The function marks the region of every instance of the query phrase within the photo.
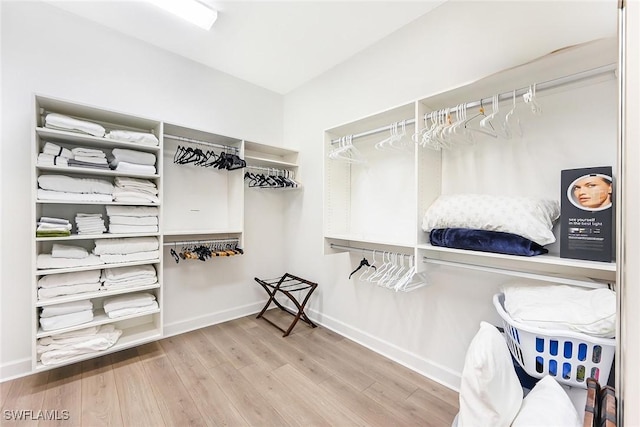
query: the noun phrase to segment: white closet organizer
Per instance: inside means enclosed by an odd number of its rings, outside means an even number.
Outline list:
[[[162,122],[36,95],[35,101],[32,161],[33,179],[32,183],[33,201],[32,217],[33,255],[32,268],[34,280],[32,286],[32,360],[33,370],[42,370],[116,351],[160,338],[162,334],[162,257],[150,260],[65,268],[55,268],[39,269],[36,260],[38,255],[51,253],[54,243],[85,247],[89,252],[98,241],[117,238],[155,237],[162,248],[161,224],[157,232],[129,234],[78,234],[74,219],[77,213],[101,214],[107,226],[106,207],[118,205],[155,206],[160,210],[161,203],[143,203],[60,201],[39,200],[37,193],[39,175],[64,175],[75,178],[90,178],[107,180],[113,183],[116,177],[130,177],[151,180],[158,188],[160,198],[162,194],[162,163],[161,159],[162,139]],[[136,265],[152,265],[156,272],[157,283],[125,289],[100,290],[45,299],[38,299],[37,283],[40,278],[66,273],[111,268],[116,269]],[[92,169],[81,167],[49,166],[39,166],[36,159],[47,141],[68,149],[82,147],[102,149],[108,156],[111,149],[118,148],[131,149],[156,155],[156,174],[128,173],[105,169]],[[123,332],[115,344],[106,350],[78,356],[55,365],[44,365],[38,361],[36,347],[38,339],[105,324],[112,324]],[[44,116],[48,113],[57,113],[102,125],[107,130],[125,130],[152,133],[158,137],[160,145],[152,146],[98,137],[83,133],[59,130],[44,127]],[[76,302],[88,299],[93,303],[93,320],[79,325],[46,331],[40,327],[39,316],[41,309],[55,304]],[[106,297],[141,291],[154,294],[160,308],[140,314],[133,314],[111,319],[104,313],[103,306]],[[36,237],[36,223],[42,216],[68,219],[74,226],[70,237]],[[163,223],[159,212],[159,224]]]
[[[297,160],[298,152],[294,150],[286,149],[253,142],[245,141],[245,154],[244,159],[246,160],[248,169],[251,172],[279,175],[285,175],[294,180],[298,185],[295,187],[270,187],[267,189],[288,190],[299,190],[303,188],[297,176],[298,168]]]
[[[421,271],[428,270],[432,264],[488,269],[495,272],[532,274],[553,279],[560,276],[585,282],[615,283],[616,262],[607,263],[560,258],[558,242],[548,246],[549,254],[525,257],[430,246],[428,234],[421,229],[422,219],[427,209],[439,195],[468,193],[519,196],[532,196],[560,200],[560,170],[596,166],[613,166],[615,176],[617,163],[616,134],[617,91],[614,71],[617,60],[617,45],[614,39],[606,39],[558,51],[532,62],[504,71],[467,85],[428,97],[325,131],[324,182],[324,230],[326,254],[344,251],[345,246],[414,253]],[[425,114],[466,103],[468,118],[477,113],[481,100],[487,114],[491,113],[491,99],[494,94],[500,94],[500,118],[512,107],[512,90],[517,90],[517,110],[521,119],[523,134],[509,139],[495,138],[478,134],[473,144],[459,144],[447,149],[436,150],[416,144],[411,137],[425,129]],[[542,107],[542,115],[535,115],[522,99],[523,90],[537,82],[537,101]],[[328,158],[336,148],[351,144],[356,148],[349,156],[352,160]],[[401,135],[404,126],[406,136],[390,140],[394,134]],[[559,242],[557,226],[554,231]]]

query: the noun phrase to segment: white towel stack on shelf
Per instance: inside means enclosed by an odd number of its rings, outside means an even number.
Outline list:
[[[133,237],[131,238],[121,238],[96,240],[95,245],[94,254],[99,256],[102,261],[109,264],[140,261],[155,260],[159,259],[160,254],[159,249],[159,241],[157,237]]]
[[[155,184],[150,180],[127,177],[115,177],[115,186],[113,192],[113,197],[116,202],[145,203],[154,203],[158,204],[160,201],[158,197],[158,190]]]
[[[63,175],[49,175],[45,174],[38,177],[38,200],[45,200],[81,201],[112,202],[113,184],[110,182],[102,179],[82,178],[76,178]]]
[[[104,269],[100,280],[103,282],[103,289],[107,290],[124,289],[152,285],[157,283],[157,276],[155,268],[151,265],[139,265],[141,266],[136,266],[117,268],[110,268]]]
[[[67,220],[62,218],[41,217],[39,222],[37,224],[36,237],[59,237],[70,236],[72,227],[71,223]]]
[[[104,300],[104,310],[109,318],[115,318],[157,310],[159,306],[155,296],[150,293],[132,293],[109,298]]]
[[[155,154],[141,151],[117,148],[112,150],[112,155],[109,163],[112,169],[117,171],[129,173],[146,174],[152,175],[156,173],[156,158]]]
[[[74,157],[68,161],[68,165],[72,166],[93,168],[102,169],[109,169],[109,167],[105,152],[99,149],[95,149],[83,147],[74,147],[71,151]]]
[[[105,263],[98,256],[89,253],[87,249],[79,246],[56,244],[54,243],[51,254],[39,254],[37,257],[37,269],[71,268],[99,265]]]
[[[45,300],[62,296],[74,295],[87,292],[95,292],[101,290],[101,284],[100,280],[101,274],[101,270],[91,270],[87,271],[65,273],[43,276],[38,281],[38,300]]]
[[[68,166],[68,160],[73,159],[73,155],[71,151],[56,144],[49,142],[45,142],[42,151],[38,156],[37,161],[38,166]]]
[[[139,132],[123,130],[113,130],[105,135],[106,138],[116,140],[135,143],[147,146],[155,146],[159,145],[159,140],[154,134],[148,133]]]
[[[40,316],[40,325],[43,331],[49,331],[74,326],[92,321],[93,319],[93,304],[90,299],[46,306],[42,310]]]
[[[114,324],[110,324],[81,329],[38,339],[36,348],[39,359],[44,366],[49,366],[63,363],[83,355],[106,350],[114,345],[122,334],[121,330],[115,328]]]
[[[158,223],[159,208],[152,206],[117,206],[106,206],[106,210],[109,221],[109,233],[115,234],[118,233],[152,233],[158,231]]]
[[[59,130],[77,132],[86,133],[98,137],[103,137],[106,131],[104,127],[96,123],[77,119],[62,114],[54,113],[48,113],[45,117],[44,122],[44,126],[48,128]]]
[[[77,231],[79,235],[96,234],[103,234],[106,230],[105,223],[102,214],[97,214],[77,213],[75,219]]]

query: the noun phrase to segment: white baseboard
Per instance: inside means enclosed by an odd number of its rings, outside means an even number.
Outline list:
[[[32,373],[32,364],[30,358],[25,358],[5,364],[0,366],[0,382],[4,382],[28,375]]]
[[[359,329],[355,328],[325,314],[322,314],[310,309],[305,310],[311,319],[326,328],[331,330],[364,346],[375,352],[384,356],[428,378],[458,392],[461,380],[461,373],[455,371],[423,357],[419,355],[408,351]]]

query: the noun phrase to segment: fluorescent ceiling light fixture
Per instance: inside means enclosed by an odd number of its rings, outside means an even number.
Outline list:
[[[206,30],[210,29],[217,18],[217,10],[213,9],[206,5],[196,0],[151,0],[151,3],[161,8]]]

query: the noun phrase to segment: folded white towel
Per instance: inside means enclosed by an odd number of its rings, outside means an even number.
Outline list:
[[[72,348],[47,351],[41,354],[41,363],[46,366],[51,366],[67,362],[81,356],[94,353],[105,350],[115,345],[122,333],[121,329],[111,333],[107,337],[99,336],[77,344]]]
[[[156,184],[152,181],[147,179],[143,179],[128,177],[121,177],[119,176],[115,178],[115,185],[120,187],[127,188],[138,188],[145,189],[150,192],[157,189]]]
[[[153,225],[157,226],[159,224],[157,216],[141,217],[121,216],[117,215],[115,216],[110,216],[109,219],[110,224],[128,225],[137,226],[144,226]]]
[[[102,281],[109,280],[113,281],[124,280],[135,277],[135,278],[144,277],[156,277],[156,272],[155,268],[151,265],[141,265],[137,266],[131,266],[116,268],[104,268],[101,279]]]
[[[57,224],[61,224],[70,225],[70,221],[66,219],[62,218],[48,217],[44,216],[40,218],[40,222],[43,223]]]
[[[90,270],[86,271],[65,273],[45,275],[40,278],[37,283],[38,287],[45,288],[51,288],[55,287],[89,283],[99,283],[101,275],[101,270]]]
[[[66,245],[54,243],[52,249],[51,257],[56,258],[66,258],[79,259],[88,258],[89,254],[88,250],[82,247],[78,246],[70,245]]]
[[[97,202],[104,202],[104,203],[113,201],[113,197],[112,194],[102,194],[76,193],[38,189],[37,193],[39,201],[40,200],[71,201],[72,202],[78,201]]]
[[[106,206],[106,211],[108,216],[112,216],[116,215],[127,216],[141,217],[148,216],[159,216],[159,208],[154,206],[117,206]]]
[[[121,162],[126,162],[139,165],[145,165],[154,166],[156,163],[156,158],[155,154],[141,151],[118,148],[114,148],[112,151],[113,160],[110,161],[111,166],[117,166]]]
[[[113,192],[114,187],[112,183],[103,179],[83,178],[75,178],[63,175],[40,175],[38,178],[38,183],[41,189],[56,191],[74,193],[86,193],[109,194]]]
[[[45,142],[45,145],[43,146],[42,153],[48,155],[59,156],[68,159],[73,159],[73,154],[69,149],[65,148],[53,143],[49,142]]]
[[[102,234],[106,232],[106,227],[103,226],[101,227],[84,229],[84,228],[78,230],[78,235],[87,235]]]
[[[92,321],[93,319],[93,310],[85,310],[83,311],[40,319],[40,325],[43,331],[49,331],[74,326]]]
[[[76,147],[70,150],[76,156],[92,157],[105,158],[106,160],[106,156],[105,152],[99,149],[95,149],[84,147]]]
[[[123,141],[129,142],[133,142],[148,146],[155,146],[159,145],[159,141],[157,137],[150,133],[137,132],[133,131],[119,130],[111,130],[106,136],[106,138]]]
[[[95,283],[77,284],[72,285],[62,286],[43,288],[38,288],[38,299],[41,300],[51,299],[56,297],[70,295],[74,295],[91,292],[96,292],[102,290],[102,284],[99,282]]]
[[[144,306],[124,308],[110,311],[107,314],[109,318],[115,318],[127,316],[135,314],[139,314],[156,310],[159,308],[157,301],[154,301],[149,304]]]
[[[38,155],[37,162],[38,166],[56,166],[67,167],[69,166],[67,158],[60,156],[53,155],[41,153]]]
[[[37,257],[37,269],[44,269],[69,268],[77,267],[92,266],[104,264],[104,261],[99,258],[98,256],[91,254],[87,257],[82,259],[54,258],[49,254],[39,254]]]
[[[104,299],[103,306],[105,313],[115,310],[118,310],[123,308],[138,307],[149,305],[154,301],[156,301],[156,296],[148,292],[140,292],[136,293],[131,293]]]
[[[99,137],[105,136],[105,128],[96,123],[77,119],[65,115],[54,113],[50,113],[45,116],[45,127],[62,130],[74,131],[78,131]]]
[[[132,237],[130,238],[100,239],[95,241],[95,248],[92,252],[97,255],[110,254],[128,254],[137,252],[150,251],[159,249],[159,241],[157,237]]]
[[[125,281],[113,282],[105,281],[103,284],[103,289],[107,290],[122,289],[128,289],[138,287],[153,285],[157,283],[157,277],[147,277],[149,278],[131,279]]]
[[[146,192],[115,187],[112,194],[115,201],[131,201],[145,203],[160,203],[158,196]]]
[[[100,213],[77,213],[75,217],[77,219],[86,219],[97,218],[102,219],[103,215]]]
[[[573,330],[597,337],[614,338],[616,331],[616,297],[614,292],[608,289],[593,289],[581,288],[564,285],[523,286],[511,285],[504,288],[505,299],[504,304],[505,309],[513,319],[519,322],[546,329]]]
[[[158,250],[154,250],[156,251],[139,252],[127,254],[106,254],[100,255],[100,259],[104,261],[105,263],[110,264],[139,261],[154,260],[159,259],[160,254]]]
[[[147,233],[154,233],[158,231],[158,225],[150,225],[146,226],[140,225],[129,225],[113,224],[109,224],[109,233],[114,234],[124,234]]]
[[[156,174],[156,167],[148,165],[140,165],[132,163],[126,162],[120,162],[116,165],[111,165],[114,170],[121,172],[127,173],[144,174],[151,175]]]
[[[44,318],[67,314],[74,313],[86,310],[93,310],[93,304],[91,300],[87,299],[88,300],[73,301],[59,304],[55,304],[43,307],[40,316],[42,318]]]
[[[108,165],[107,159],[105,158],[96,157],[88,156],[75,155],[74,158],[75,161],[92,164],[93,165]]]
[[[37,341],[37,352],[42,353],[49,350],[63,347],[69,345],[85,342],[89,339],[111,333],[116,331],[115,325],[111,324],[95,326],[65,333],[39,338]],[[65,335],[70,334],[69,337]]]
[[[51,231],[55,230],[60,231],[70,231],[72,228],[71,224],[64,225],[62,224],[40,223],[38,223],[37,230],[38,231],[48,230]]]

